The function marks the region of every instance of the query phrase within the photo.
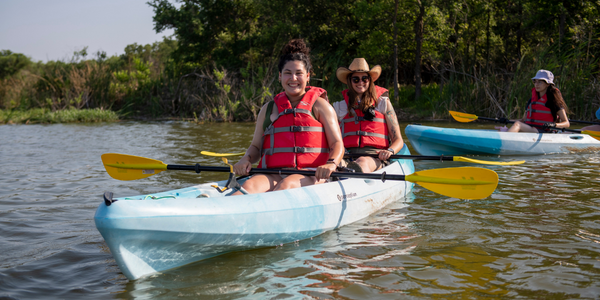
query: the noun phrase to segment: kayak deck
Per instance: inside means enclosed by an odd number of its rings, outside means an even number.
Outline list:
[[[414,183],[403,181],[360,179],[343,179],[327,183],[295,189],[239,196],[225,196],[230,192],[221,193],[211,185],[223,186],[225,181],[208,183],[182,189],[149,195],[119,198],[110,205],[101,204],[94,215],[95,223],[124,274],[130,279],[136,279],[144,276],[229,252],[262,247],[275,246],[313,237],[322,233],[362,219],[404,196],[411,191]],[[398,160],[379,172],[385,171],[390,174],[410,174],[414,172],[414,166],[411,160]],[[400,154],[409,154],[406,146]],[[206,193],[209,197],[197,198]]]

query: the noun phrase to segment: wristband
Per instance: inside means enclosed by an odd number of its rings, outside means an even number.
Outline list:
[[[335,161],[335,159],[328,159],[326,163],[326,164],[329,163],[334,163],[332,164],[337,165]]]
[[[395,154],[395,152],[393,148],[389,148],[386,150],[392,152],[392,154]]]

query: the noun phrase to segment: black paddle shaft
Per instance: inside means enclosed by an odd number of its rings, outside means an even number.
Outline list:
[[[569,120],[569,122],[576,123],[588,124],[595,125],[600,125],[600,123],[598,122],[594,122],[578,120]]]
[[[581,133],[581,130],[576,130],[564,128],[550,127],[548,127],[548,129],[552,129],[560,131],[565,131],[570,132]],[[478,117],[478,119],[492,121],[501,123],[499,119],[497,118]],[[538,128],[542,128],[544,127],[540,125],[536,125],[528,124],[527,125]],[[515,123],[515,121],[510,121],[510,120],[505,124],[511,123]]]
[[[454,159],[454,156],[432,156],[410,155],[392,155],[391,154],[390,159],[405,159],[426,160],[451,161],[455,160]],[[349,154],[344,154],[344,157],[349,158],[355,158],[365,156],[374,157],[378,157],[378,154],[365,154],[355,153],[351,153]]]
[[[357,178],[383,180],[381,181],[390,180],[394,180],[405,181],[405,175],[401,175],[387,174],[384,172],[380,174],[364,173],[356,173],[332,172],[331,177]],[[201,171],[216,172],[230,172],[230,167],[202,166],[200,164],[192,165],[171,165],[167,165],[167,170],[185,170],[194,171],[199,174]],[[252,168],[248,174],[268,174],[291,175],[296,174],[308,176],[314,176],[316,171],[298,170],[268,169],[261,168]]]
[[[477,117],[477,119],[483,120],[496,122],[498,123],[511,124],[515,122],[515,121],[508,120],[506,123],[500,121],[500,119],[496,118],[481,117]]]

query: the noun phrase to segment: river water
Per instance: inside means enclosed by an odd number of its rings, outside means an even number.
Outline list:
[[[129,281],[123,276],[94,224],[93,217],[105,191],[112,191],[118,197],[153,193],[226,178],[226,174],[168,171],[138,181],[118,181],[107,176],[100,159],[101,154],[113,152],[149,157],[173,164],[223,165],[217,158],[200,156],[200,151],[243,152],[251,139],[254,124],[200,124],[177,122],[122,122],[106,124],[0,125],[0,299],[240,299],[423,299],[442,298],[465,299],[495,298],[514,299],[599,299],[600,292],[600,154],[551,155],[524,157],[526,164],[510,167],[488,166],[499,174],[500,181],[496,192],[486,199],[469,201],[441,196],[417,186],[413,193],[368,218],[311,239],[281,246],[227,254],[135,281]],[[463,166],[467,163],[415,161],[416,170]],[[439,122],[434,126],[453,127],[494,127],[486,124],[463,124]],[[478,157],[490,160],[498,157]]]

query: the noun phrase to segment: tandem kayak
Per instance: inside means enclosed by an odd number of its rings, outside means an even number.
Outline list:
[[[256,194],[226,197],[229,191],[222,193],[217,189],[225,185],[226,181],[214,182],[156,194],[117,198],[109,205],[104,203],[99,206],[94,217],[95,223],[124,275],[131,280],[229,252],[255,248],[275,246],[313,237],[367,217],[394,201],[403,197],[412,190],[414,184],[407,181],[361,179],[347,178],[322,184],[294,189]],[[388,167],[373,173],[410,174],[414,172],[413,160],[395,160]],[[406,146],[399,153],[410,154]]]
[[[414,149],[421,155],[534,155],[561,153],[572,153],[595,152],[600,151],[600,141],[586,134],[570,133],[515,133],[492,130],[446,128],[418,125],[412,125],[406,126],[405,133]]]

